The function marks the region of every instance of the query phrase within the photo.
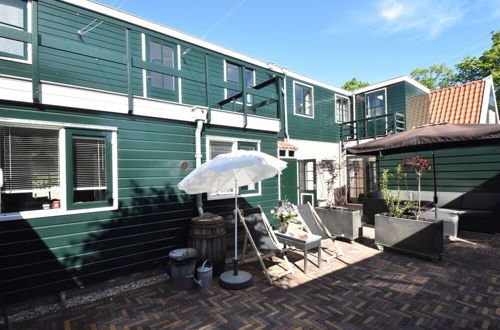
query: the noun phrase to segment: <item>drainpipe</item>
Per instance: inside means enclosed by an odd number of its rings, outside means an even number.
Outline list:
[[[284,67],[282,67],[282,72],[284,75],[284,85],[282,90],[283,94],[284,102],[285,125],[285,141],[287,142],[289,141],[288,124],[288,118],[287,99],[287,72],[288,68]]]
[[[193,118],[196,123],[195,138],[195,154],[196,168],[200,167],[202,162],[201,141],[201,136],[203,125],[206,121],[207,111],[198,107],[194,107],[192,110]],[[203,215],[202,194],[197,194],[196,199],[196,207],[198,212],[200,216]]]

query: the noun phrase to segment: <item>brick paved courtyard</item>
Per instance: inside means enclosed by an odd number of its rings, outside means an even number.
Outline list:
[[[316,268],[316,258],[311,255],[307,276],[301,272],[303,265],[300,254],[288,253],[294,263],[296,272],[270,286],[255,263],[242,266],[253,273],[255,283],[250,288],[239,291],[226,291],[215,284],[211,290],[197,290],[175,291],[166,280],[110,298],[102,299],[88,304],[62,310],[33,319],[12,324],[15,329],[94,329],[217,328],[231,329],[244,328],[327,328],[350,329],[366,328],[375,329],[408,328],[457,328],[500,329],[500,236],[463,232],[460,240],[446,243],[442,261],[435,263],[402,254],[390,252],[379,253],[374,246],[372,229],[368,228],[365,240],[360,244],[339,243],[346,255],[342,257],[323,264],[321,271]],[[280,271],[280,265],[269,263],[275,273]]]

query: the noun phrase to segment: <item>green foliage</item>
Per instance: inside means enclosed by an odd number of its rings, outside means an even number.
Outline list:
[[[401,165],[398,165],[395,170],[394,174],[391,174],[388,169],[382,169],[382,175],[381,173],[380,183],[381,191],[384,196],[384,200],[388,208],[389,216],[396,217],[400,217],[409,208],[409,202],[401,202],[400,183],[403,177],[403,170]],[[396,192],[389,190],[389,181],[391,178],[395,180],[396,186]]]
[[[360,88],[365,87],[369,85],[369,83],[365,81],[363,81],[357,80],[355,77],[350,80],[344,83],[341,88],[346,89],[344,90],[352,91]]]
[[[481,79],[487,76],[492,75],[495,87],[496,87],[496,94],[497,102],[500,101],[500,31],[491,32],[492,36],[492,47],[484,52],[479,58],[471,56],[466,57],[459,63],[455,65],[456,70],[455,81],[457,83],[463,83]]]
[[[449,68],[444,64],[437,65],[435,64],[427,68],[422,69],[418,68],[414,70],[410,73],[410,76],[432,90],[434,90],[448,87],[452,85],[454,81],[454,77],[453,70]]]
[[[470,56],[465,57],[462,61],[454,66],[454,70],[448,67],[444,64],[439,65],[435,64],[427,68],[417,68],[410,73],[410,76],[432,90],[448,87],[452,85],[464,83],[482,79],[492,74],[495,87],[495,91],[497,103],[500,103],[500,31],[492,31],[492,44],[491,48],[483,52],[482,56],[478,57]]]

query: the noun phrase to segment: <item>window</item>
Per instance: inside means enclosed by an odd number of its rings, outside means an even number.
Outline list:
[[[220,154],[228,153],[237,150],[259,150],[259,141],[238,141],[237,139],[220,137],[207,137],[207,147],[208,161]],[[246,186],[239,187],[239,195],[260,194],[260,183],[257,183]],[[217,199],[234,197],[234,189],[230,189],[226,191],[208,194],[208,199]]]
[[[299,115],[310,117],[314,117],[313,104],[313,91],[312,87],[301,84],[294,82],[294,114]]]
[[[280,149],[279,152],[279,156],[282,157],[288,157],[292,158],[295,157],[295,150],[290,150]]]
[[[64,209],[56,212],[78,209],[86,209],[113,205],[113,161],[111,137],[113,133],[109,131],[82,130],[70,128],[64,128],[48,125],[44,128],[38,128],[46,125],[41,124],[36,127],[12,126],[0,126],[0,179],[1,192],[0,209],[1,213],[9,213],[31,211],[50,212],[50,209]]]
[[[19,0],[0,0],[0,26],[15,30],[26,31],[28,30],[27,17],[27,1]],[[22,59],[27,59],[27,43],[25,42],[4,37],[0,37],[0,56],[3,56]]]
[[[238,150],[257,151],[258,148],[257,143],[249,142],[238,142]],[[252,193],[257,193],[258,191],[257,183],[254,183],[247,186],[244,186],[240,187],[240,194],[247,193],[245,194]]]
[[[111,162],[110,133],[104,132],[94,132],[79,130],[67,130],[67,136],[68,152],[71,158],[67,160],[68,164],[67,166],[69,175],[67,179],[68,185],[68,190],[72,190],[71,194],[68,199],[68,208],[79,208],[92,206],[95,207],[108,205],[112,199],[110,193],[112,189],[111,182]]]
[[[171,46],[158,43],[159,42],[151,41],[149,43],[149,60],[151,63],[159,65],[170,68],[174,68],[175,62],[175,55],[174,48]],[[175,91],[175,80],[174,76],[157,72],[149,71],[150,83],[151,88],[155,88],[172,91]]]
[[[0,138],[2,179],[1,198],[1,213],[44,209],[49,207],[51,201],[60,199],[61,195],[60,184],[59,153],[59,130],[40,129],[19,127],[1,127],[1,134]]]
[[[343,122],[348,122],[353,121],[353,120],[350,108],[350,103],[348,98],[336,95],[335,110],[336,122],[340,123]]]
[[[226,61],[225,64],[225,81],[235,83],[240,87],[240,74],[242,67],[239,65],[231,63]],[[255,84],[255,70],[247,68],[244,68],[244,75],[243,75],[245,82],[245,87],[253,87]],[[225,90],[225,98],[229,98],[241,92],[240,91],[227,88]],[[247,104],[249,105],[253,104],[253,94],[247,94],[246,96]],[[240,101],[236,103],[241,103]]]
[[[386,114],[385,97],[385,89],[377,91],[367,94],[366,93],[367,107],[367,117],[372,117],[384,115]]]

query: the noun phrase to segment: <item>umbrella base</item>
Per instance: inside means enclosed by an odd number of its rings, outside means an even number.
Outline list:
[[[219,277],[221,287],[231,290],[237,290],[246,288],[251,285],[252,278],[251,274],[245,271],[238,271],[238,275],[234,275],[234,271],[230,270],[225,272],[221,274],[220,279]]]

